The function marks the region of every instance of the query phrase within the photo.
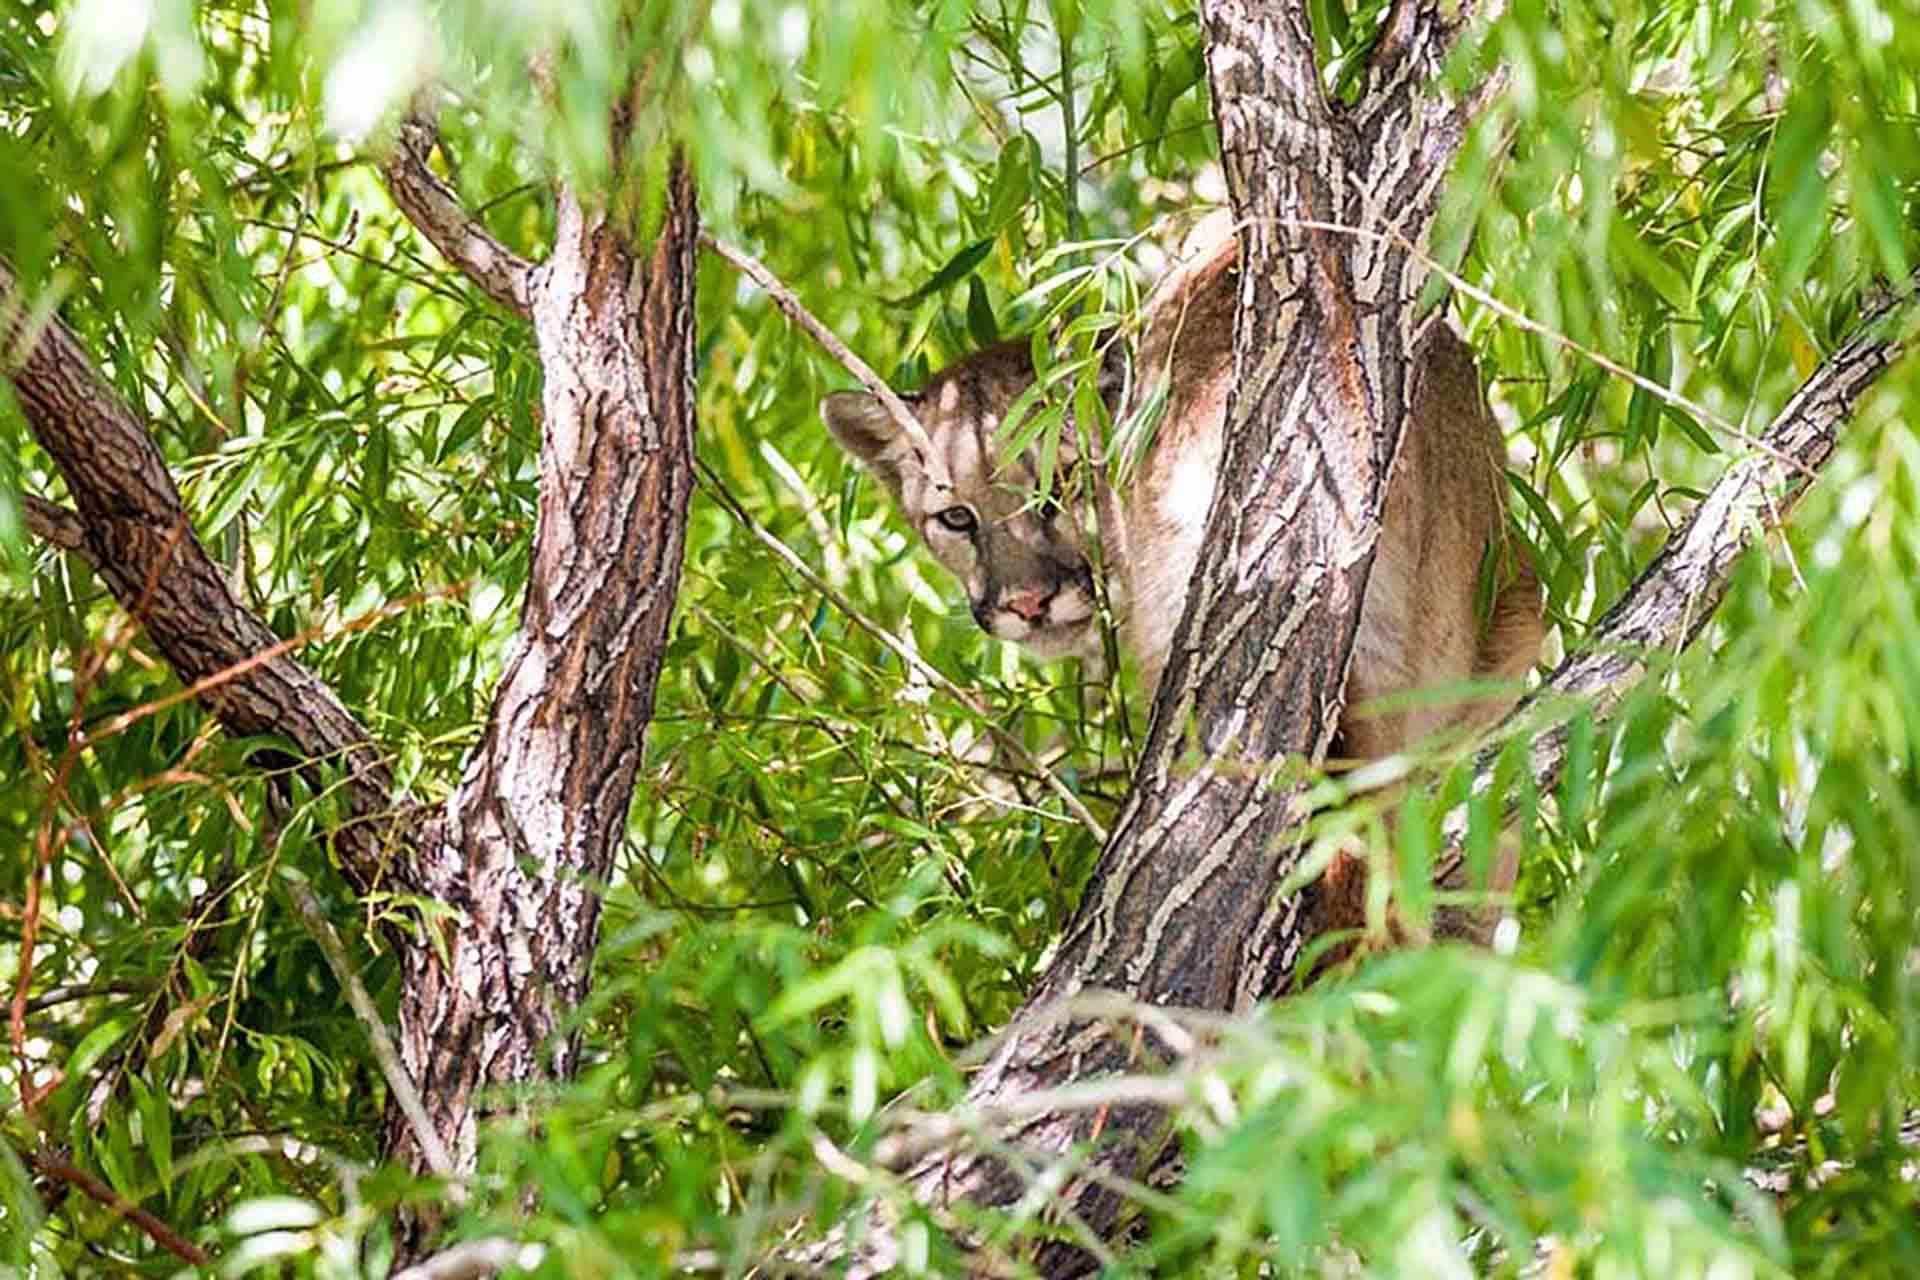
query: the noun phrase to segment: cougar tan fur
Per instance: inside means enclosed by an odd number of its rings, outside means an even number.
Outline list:
[[[1526,554],[1507,535],[1501,438],[1485,407],[1470,351],[1443,323],[1416,353],[1413,400],[1400,455],[1386,493],[1382,533],[1361,613],[1341,734],[1347,756],[1376,759],[1450,728],[1491,721],[1506,710],[1512,698],[1428,699],[1377,708],[1366,704],[1408,691],[1519,677],[1535,659],[1542,632],[1539,588]],[[1099,648],[1089,562],[1072,520],[1033,500],[1036,478],[1031,458],[999,461],[992,434],[1002,415],[1033,379],[1026,342],[991,347],[948,368],[911,404],[947,471],[934,477],[871,395],[843,391],[823,400],[822,413],[835,438],[882,480],[935,555],[964,582],[979,625],[1048,659]],[[1135,362],[1135,405],[1166,375],[1169,398],[1154,441],[1102,530],[1125,643],[1150,690],[1162,672],[1195,565],[1222,455],[1225,401],[1231,381],[1238,245],[1224,235],[1166,274],[1148,303]]]

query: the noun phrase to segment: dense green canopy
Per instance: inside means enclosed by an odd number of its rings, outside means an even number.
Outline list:
[[[380,1163],[386,1076],[297,892],[310,885],[384,1019],[397,1000],[396,944],[433,945],[452,905],[349,884],[333,844],[340,794],[275,774],[270,742],[225,736],[88,566],[54,535],[65,482],[0,390],[0,846],[0,970],[14,1011],[0,1065],[0,1265],[25,1275],[174,1274],[183,1263],[129,1203],[242,1274],[383,1275],[398,1205],[452,1202],[452,1235],[546,1243],[540,1274],[594,1276],[746,1268],[851,1203],[890,1197],[884,1144],[985,1120],[960,1108],[965,1048],[1012,1017],[1057,943],[1102,844],[1058,792],[1111,826],[1144,723],[1130,671],[1029,663],[971,625],[962,599],[820,427],[817,400],[853,378],[726,261],[706,253],[698,274],[696,490],[678,604],[626,840],[606,901],[578,1080],[497,1112],[473,1176],[437,1186]],[[431,806],[459,784],[527,594],[542,420],[533,334],[431,250],[390,200],[379,162],[412,95],[433,95],[451,181],[496,237],[536,260],[552,238],[556,181],[654,230],[673,147],[685,148],[708,233],[760,259],[874,367],[902,388],[988,340],[1031,333],[1068,387],[1128,319],[1192,214],[1225,200],[1198,21],[1188,5],[557,0],[543,4],[71,2],[0,10],[0,256],[22,283],[5,305],[61,317],[155,433],[203,541],[249,604],[369,728],[404,791]],[[1610,717],[1575,716],[1565,777],[1537,791],[1516,738],[1473,828],[1483,851],[1503,797],[1525,854],[1514,919],[1495,947],[1370,952],[1300,995],[1243,1015],[1167,1013],[1183,1056],[1065,1102],[1171,1105],[1188,1160],[1177,1186],[1129,1185],[1145,1243],[1100,1245],[1112,1274],[1514,1274],[1538,1260],[1553,1277],[1920,1274],[1915,1153],[1896,1139],[1920,1096],[1920,471],[1910,361],[1880,379],[1813,488],[1686,651],[1645,654],[1651,672]],[[1920,6],[1908,0],[1517,2],[1456,54],[1450,86],[1507,81],[1468,139],[1432,247],[1508,438],[1515,517],[1548,586],[1550,665],[1575,650],[1716,478],[1920,257]],[[1436,829],[1470,767],[1400,803],[1398,910],[1424,920]],[[1330,93],[1352,96],[1386,6],[1307,4]],[[1036,1196],[984,1226],[997,1247],[1076,1230]],[[941,1272],[944,1246],[909,1208],[908,1258]],[[609,113],[636,139],[633,163],[610,162]],[[1059,431],[1061,395],[1013,443]]]

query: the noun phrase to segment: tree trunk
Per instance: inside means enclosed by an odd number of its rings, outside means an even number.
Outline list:
[[[565,1024],[585,995],[598,929],[599,897],[625,826],[680,572],[693,471],[696,205],[685,165],[673,164],[663,225],[649,255],[634,249],[628,228],[562,189],[553,255],[539,267],[516,258],[468,219],[426,164],[432,128],[411,120],[388,168],[396,200],[427,236],[492,296],[532,321],[545,377],[539,520],[521,629],[496,692],[487,727],[443,813],[417,826],[363,725],[266,625],[240,605],[197,539],[148,426],[112,392],[71,332],[56,320],[35,326],[11,269],[0,262],[0,330],[8,375],[31,426],[66,478],[76,510],[31,500],[29,518],[38,534],[85,555],[183,680],[233,734],[282,734],[306,763],[346,769],[351,817],[332,835],[351,881],[431,897],[457,913],[423,925],[442,934],[400,941],[399,1052],[405,1070],[393,1078],[383,1148],[420,1171],[469,1171],[488,1090],[570,1078],[579,1042]],[[409,1223],[399,1261],[419,1256],[434,1221],[428,1215]]]
[[[694,271],[698,226],[691,180],[676,165],[659,240],[644,261],[609,214],[588,210],[571,191],[561,191],[554,251],[531,278],[530,313],[545,375],[539,521],[520,635],[500,681],[484,737],[468,762],[461,785],[422,839],[416,879],[422,890],[459,911],[444,951],[425,945],[404,951],[399,1050],[437,1138],[457,1168],[470,1168],[488,1089],[568,1079],[576,1067],[578,1036],[564,1025],[585,995],[599,919],[598,886],[607,881],[627,816],[679,577],[692,478]],[[385,1149],[425,1170],[432,1155],[396,1105],[389,1108]]]
[[[1353,107],[1331,103],[1322,90],[1304,8],[1231,0],[1201,2],[1217,123],[1242,246],[1235,368],[1224,454],[1205,539],[1128,801],[1099,860],[1066,939],[1011,1032],[969,1089],[968,1105],[983,1108],[1065,1082],[1150,1064],[1165,1052],[1151,1033],[1047,1014],[1075,994],[1105,989],[1151,1003],[1226,1010],[1287,985],[1304,946],[1321,930],[1314,891],[1274,892],[1300,859],[1301,762],[1323,760],[1339,722],[1358,617],[1380,527],[1382,500],[1409,406],[1411,353],[1439,313],[1414,308],[1425,274],[1411,251],[1426,240],[1442,178],[1464,134],[1464,107],[1421,93],[1457,28],[1430,6],[1403,3],[1389,18],[1367,91]],[[1169,1158],[1163,1113],[1144,1105],[1097,1114],[1041,1114],[1004,1137],[1044,1157],[1101,1136],[1095,1166],[1139,1178]],[[1006,1205],[1028,1189],[1023,1174],[992,1155],[947,1149],[925,1156],[907,1174],[919,1198],[937,1207],[957,1198]],[[1096,1176],[1075,1177],[1055,1193],[1063,1211],[1103,1238],[1121,1228],[1122,1198]],[[1092,1255],[1076,1245],[1046,1243],[1033,1261],[1045,1275],[1076,1275],[1093,1267]],[[862,1264],[891,1263],[883,1248]]]
[[[1201,0],[1213,97],[1244,255],[1226,448],[1204,545],[1131,792],[1058,955],[991,1059],[972,1080],[963,1110],[976,1117],[1018,1117],[994,1131],[996,1155],[945,1135],[903,1170],[912,1195],[937,1213],[958,1201],[1005,1207],[1045,1186],[1049,1215],[1080,1240],[1039,1244],[1030,1261],[1045,1276],[1090,1272],[1102,1242],[1126,1231],[1128,1204],[1103,1172],[1156,1183],[1177,1158],[1158,1104],[1048,1112],[1019,1102],[1043,1091],[1122,1070],[1146,1070],[1170,1052],[1148,1025],[1059,1016],[1060,1001],[1106,988],[1147,1003],[1230,1011],[1285,994],[1300,980],[1299,959],[1328,923],[1312,885],[1284,897],[1274,890],[1299,863],[1300,792],[1288,762],[1322,760],[1342,710],[1346,672],[1389,476],[1409,406],[1410,355],[1437,314],[1417,314],[1423,256],[1442,177],[1496,77],[1458,103],[1421,93],[1470,14],[1448,19],[1428,0],[1402,0],[1389,13],[1359,102],[1341,107],[1322,94],[1303,8],[1276,10],[1244,0]],[[1779,521],[1831,451],[1838,428],[1905,344],[1887,329],[1891,297],[1867,308],[1860,334],[1818,369],[1765,435],[1765,451],[1735,463],[1657,560],[1597,627],[1595,644],[1570,656],[1542,691],[1588,700],[1603,714],[1645,670],[1636,654],[1680,647],[1699,633],[1756,529]],[[861,1245],[852,1273],[870,1275],[900,1260],[893,1233],[883,1226]],[[1548,786],[1557,771],[1565,735],[1542,734],[1532,764]],[[1465,830],[1454,813],[1438,875],[1450,872]],[[1040,1170],[1087,1148],[1064,1179]]]

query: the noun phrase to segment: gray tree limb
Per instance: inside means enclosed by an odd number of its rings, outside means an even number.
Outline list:
[[[1783,525],[1833,453],[1840,433],[1865,395],[1910,347],[1909,313],[1920,290],[1920,270],[1900,287],[1865,306],[1856,334],[1822,362],[1755,441],[1755,448],[1728,466],[1679,529],[1575,651],[1509,715],[1507,723],[1536,726],[1528,760],[1536,789],[1544,793],[1557,785],[1566,761],[1572,715],[1605,719],[1663,656],[1679,652],[1696,639],[1723,599],[1738,561],[1769,531]],[[1436,879],[1452,874],[1460,865],[1468,827],[1468,807],[1464,803],[1448,813],[1443,824],[1446,847],[1435,868]],[[1473,792],[1478,795],[1493,784],[1498,752],[1486,751],[1477,764]]]
[[[383,168],[391,196],[408,218],[442,255],[492,299],[524,318],[530,315],[536,266],[510,251],[465,209],[454,189],[431,170],[430,157],[438,141],[437,127],[424,116],[412,113],[401,122],[396,140]]]

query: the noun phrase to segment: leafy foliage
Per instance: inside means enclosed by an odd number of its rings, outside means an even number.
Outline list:
[[[75,2],[0,12],[0,251],[81,334],[124,396],[148,415],[205,539],[249,600],[375,731],[402,782],[429,803],[447,793],[480,723],[527,581],[539,428],[532,342],[405,228],[366,158],[395,109],[431,79],[446,85],[451,176],[496,236],[537,256],[557,179],[646,217],[671,140],[693,157],[708,225],[757,255],[902,386],[992,337],[1042,331],[1056,381],[1009,441],[1045,443],[1191,210],[1221,197],[1195,16],[1109,3],[287,5]],[[1108,1256],[1113,1273],[1287,1273],[1638,1275],[1903,1275],[1920,1270],[1911,1157],[1894,1139],[1916,1101],[1920,674],[1920,465],[1902,371],[1848,437],[1818,494],[1743,576],[1700,646],[1667,662],[1613,721],[1582,724],[1560,789],[1521,797],[1521,924],[1494,953],[1442,947],[1363,959],[1275,1008],[1232,1020],[1162,1012],[1192,1052],[1092,1099],[1173,1098],[1189,1172],[1179,1189],[1127,1188],[1149,1236]],[[754,1264],[802,1219],[896,1196],[875,1154],[936,1124],[986,1126],[958,1108],[967,1044],[1007,1021],[1057,942],[1099,847],[993,728],[1022,740],[1104,823],[1122,798],[1138,722],[1121,675],[1027,665],[983,635],[817,424],[816,400],[847,378],[718,261],[700,276],[700,459],[680,610],[583,1030],[591,1069],[493,1126],[456,1229],[545,1242],[543,1275],[621,1275]],[[26,1003],[0,1082],[35,1099],[0,1120],[0,1264],[30,1275],[174,1272],[150,1235],[45,1171],[68,1162],[225,1257],[233,1274],[382,1275],[393,1206],[443,1192],[376,1167],[383,1085],[362,1026],[287,897],[290,877],[316,886],[375,1000],[392,1009],[390,929],[423,930],[443,905],[348,893],[326,843],[333,798],[309,792],[278,822],[250,746],[220,737],[84,565],[26,536],[21,494],[60,499],[61,481],[11,409],[0,414],[0,840],[21,852],[4,873],[0,971]],[[1515,4],[1452,74],[1475,81],[1499,58],[1511,83],[1469,141],[1438,252],[1476,292],[1456,302],[1511,436],[1516,513],[1548,585],[1558,653],[1578,644],[1700,490],[1847,329],[1861,291],[1914,262],[1920,17],[1911,4]],[[1353,92],[1381,6],[1311,5],[1330,86]],[[1417,917],[1419,869],[1457,776],[1405,802],[1399,884]],[[637,73],[642,171],[611,173],[604,120]],[[1076,1231],[1036,1198],[987,1226],[998,1246]],[[938,1224],[906,1204],[908,1265],[951,1266]],[[1607,373],[1562,338],[1624,365],[1670,398]],[[972,706],[925,677],[904,650],[971,692]]]

